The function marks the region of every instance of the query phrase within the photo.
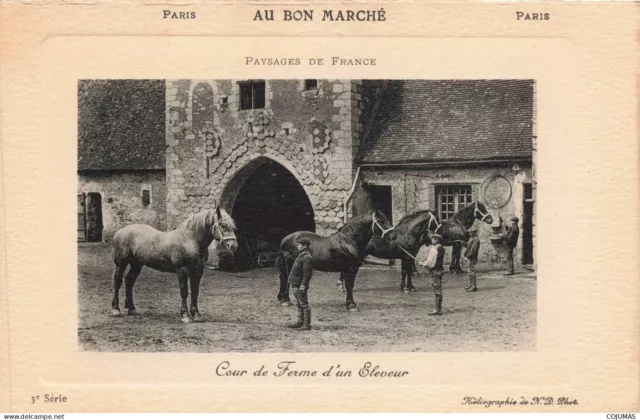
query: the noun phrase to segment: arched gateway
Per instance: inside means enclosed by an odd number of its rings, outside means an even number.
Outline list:
[[[277,250],[280,242],[285,236],[293,232],[303,230],[315,232],[314,211],[306,192],[295,176],[285,167],[273,159],[262,156],[251,161],[239,170],[228,183],[223,190],[221,197],[221,204],[232,216],[238,226],[238,236],[252,249]]]

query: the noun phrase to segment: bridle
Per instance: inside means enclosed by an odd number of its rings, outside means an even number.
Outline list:
[[[388,229],[384,229],[378,221],[374,212],[372,215],[372,231],[375,235],[375,227],[377,226],[381,231],[382,232],[381,237],[384,238],[387,233],[395,229],[392,225],[392,227]]]
[[[216,222],[213,227],[214,231],[217,229],[218,232],[220,237],[220,242],[224,243],[226,247],[226,241],[233,240],[237,242],[237,239],[232,229],[230,235],[225,236],[220,226],[219,222]]]
[[[437,224],[436,225],[436,229],[432,232],[436,234],[441,227],[443,225],[441,224],[437,221],[437,219],[431,211],[429,211],[430,218],[427,229],[429,229],[429,231],[432,224],[433,223]]]
[[[478,209],[478,203],[476,200],[475,205],[474,214],[474,218],[478,213],[481,217],[480,221],[483,222],[484,222],[485,219],[491,215],[487,212],[486,214],[482,212],[482,211]]]

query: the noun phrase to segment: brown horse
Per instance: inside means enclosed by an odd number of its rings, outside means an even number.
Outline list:
[[[117,231],[113,239],[113,260],[116,266],[113,274],[114,296],[112,303],[112,315],[120,316],[119,301],[119,293],[125,269],[130,266],[125,278],[126,291],[125,308],[129,315],[137,314],[134,303],[133,292],[135,281],[144,266],[163,272],[177,273],[178,277],[182,302],[180,312],[182,321],[187,323],[193,320],[199,322],[204,321],[198,310],[198,299],[200,282],[208,256],[208,247],[213,240],[221,242],[229,249],[233,251],[237,250],[237,241],[234,233],[235,225],[231,217],[218,207],[214,210],[206,210],[190,216],[174,230],[167,232],[161,232],[147,225],[137,224],[127,226]],[[190,311],[187,311],[187,301],[189,290],[188,279],[190,283],[192,293]]]
[[[462,273],[460,257],[461,253],[462,244],[468,242],[470,236],[467,231],[472,227],[476,220],[489,224],[493,224],[493,218],[483,204],[479,201],[475,201],[455,213],[451,219],[444,221],[433,231],[443,237],[442,246],[452,246],[452,255],[449,269],[452,272]]]
[[[367,255],[371,255],[377,258],[386,259],[400,259],[405,263],[414,261],[417,254],[422,246],[430,243],[429,237],[440,225],[437,217],[433,211],[427,209],[418,211],[410,214],[402,218],[394,228],[392,232],[384,238],[377,236],[373,236],[366,248]],[[400,288],[406,293],[415,291],[410,274],[408,274],[405,281],[405,275],[403,275]]]
[[[383,214],[377,211],[370,214],[361,215],[350,220],[337,232],[327,237],[323,237],[311,232],[303,231],[293,233],[284,238],[281,243],[280,250],[282,254],[276,262],[280,275],[280,287],[278,295],[278,299],[283,306],[288,306],[290,302],[288,280],[288,274],[297,253],[296,246],[298,239],[305,238],[310,241],[310,252],[314,270],[329,272],[341,272],[344,277],[347,294],[346,301],[347,310],[358,310],[353,297],[353,287],[357,274],[366,254],[366,246],[375,234],[386,235],[391,229],[390,224]]]

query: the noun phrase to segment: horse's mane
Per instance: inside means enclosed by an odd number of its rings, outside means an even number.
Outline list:
[[[397,224],[396,227],[397,228],[406,223],[408,223],[412,221],[416,218],[425,214],[427,214],[431,212],[431,210],[427,209],[425,210],[420,210],[416,212],[406,215],[402,218],[400,220]]]
[[[464,217],[466,216],[468,211],[478,202],[474,201],[468,205],[460,209],[456,212],[452,218],[453,220],[460,221],[464,221]]]
[[[352,233],[352,231],[357,229],[357,226],[361,223],[358,223],[362,221],[368,217],[372,217],[370,213],[367,213],[354,217],[348,221],[348,222],[338,229],[336,233]],[[383,227],[386,223],[387,226],[391,227],[389,222],[386,216],[380,212],[376,211],[376,217]]]
[[[359,221],[369,216],[369,214],[365,214],[358,216],[354,217],[351,219],[336,231],[336,233],[351,233],[349,232],[355,229],[355,227],[360,223],[355,223],[356,221],[360,222]]]
[[[236,229],[235,223],[229,214],[224,209],[220,209],[220,213],[222,217],[218,219],[215,208],[201,211],[195,214],[190,215],[187,219],[180,224],[177,229],[181,229],[185,230],[189,229],[194,230],[202,230],[206,229],[206,221],[210,213],[213,217],[214,223],[217,222],[224,226],[234,230]]]

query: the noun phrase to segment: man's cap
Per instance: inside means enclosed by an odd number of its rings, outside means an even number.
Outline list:
[[[519,218],[515,216],[513,216],[509,219],[516,222],[520,221],[519,220]]]
[[[307,247],[310,246],[310,241],[308,239],[304,238],[301,238],[296,242],[302,245]]]
[[[431,237],[432,239],[436,239],[442,241],[443,237],[441,235],[437,234],[432,234]]]

